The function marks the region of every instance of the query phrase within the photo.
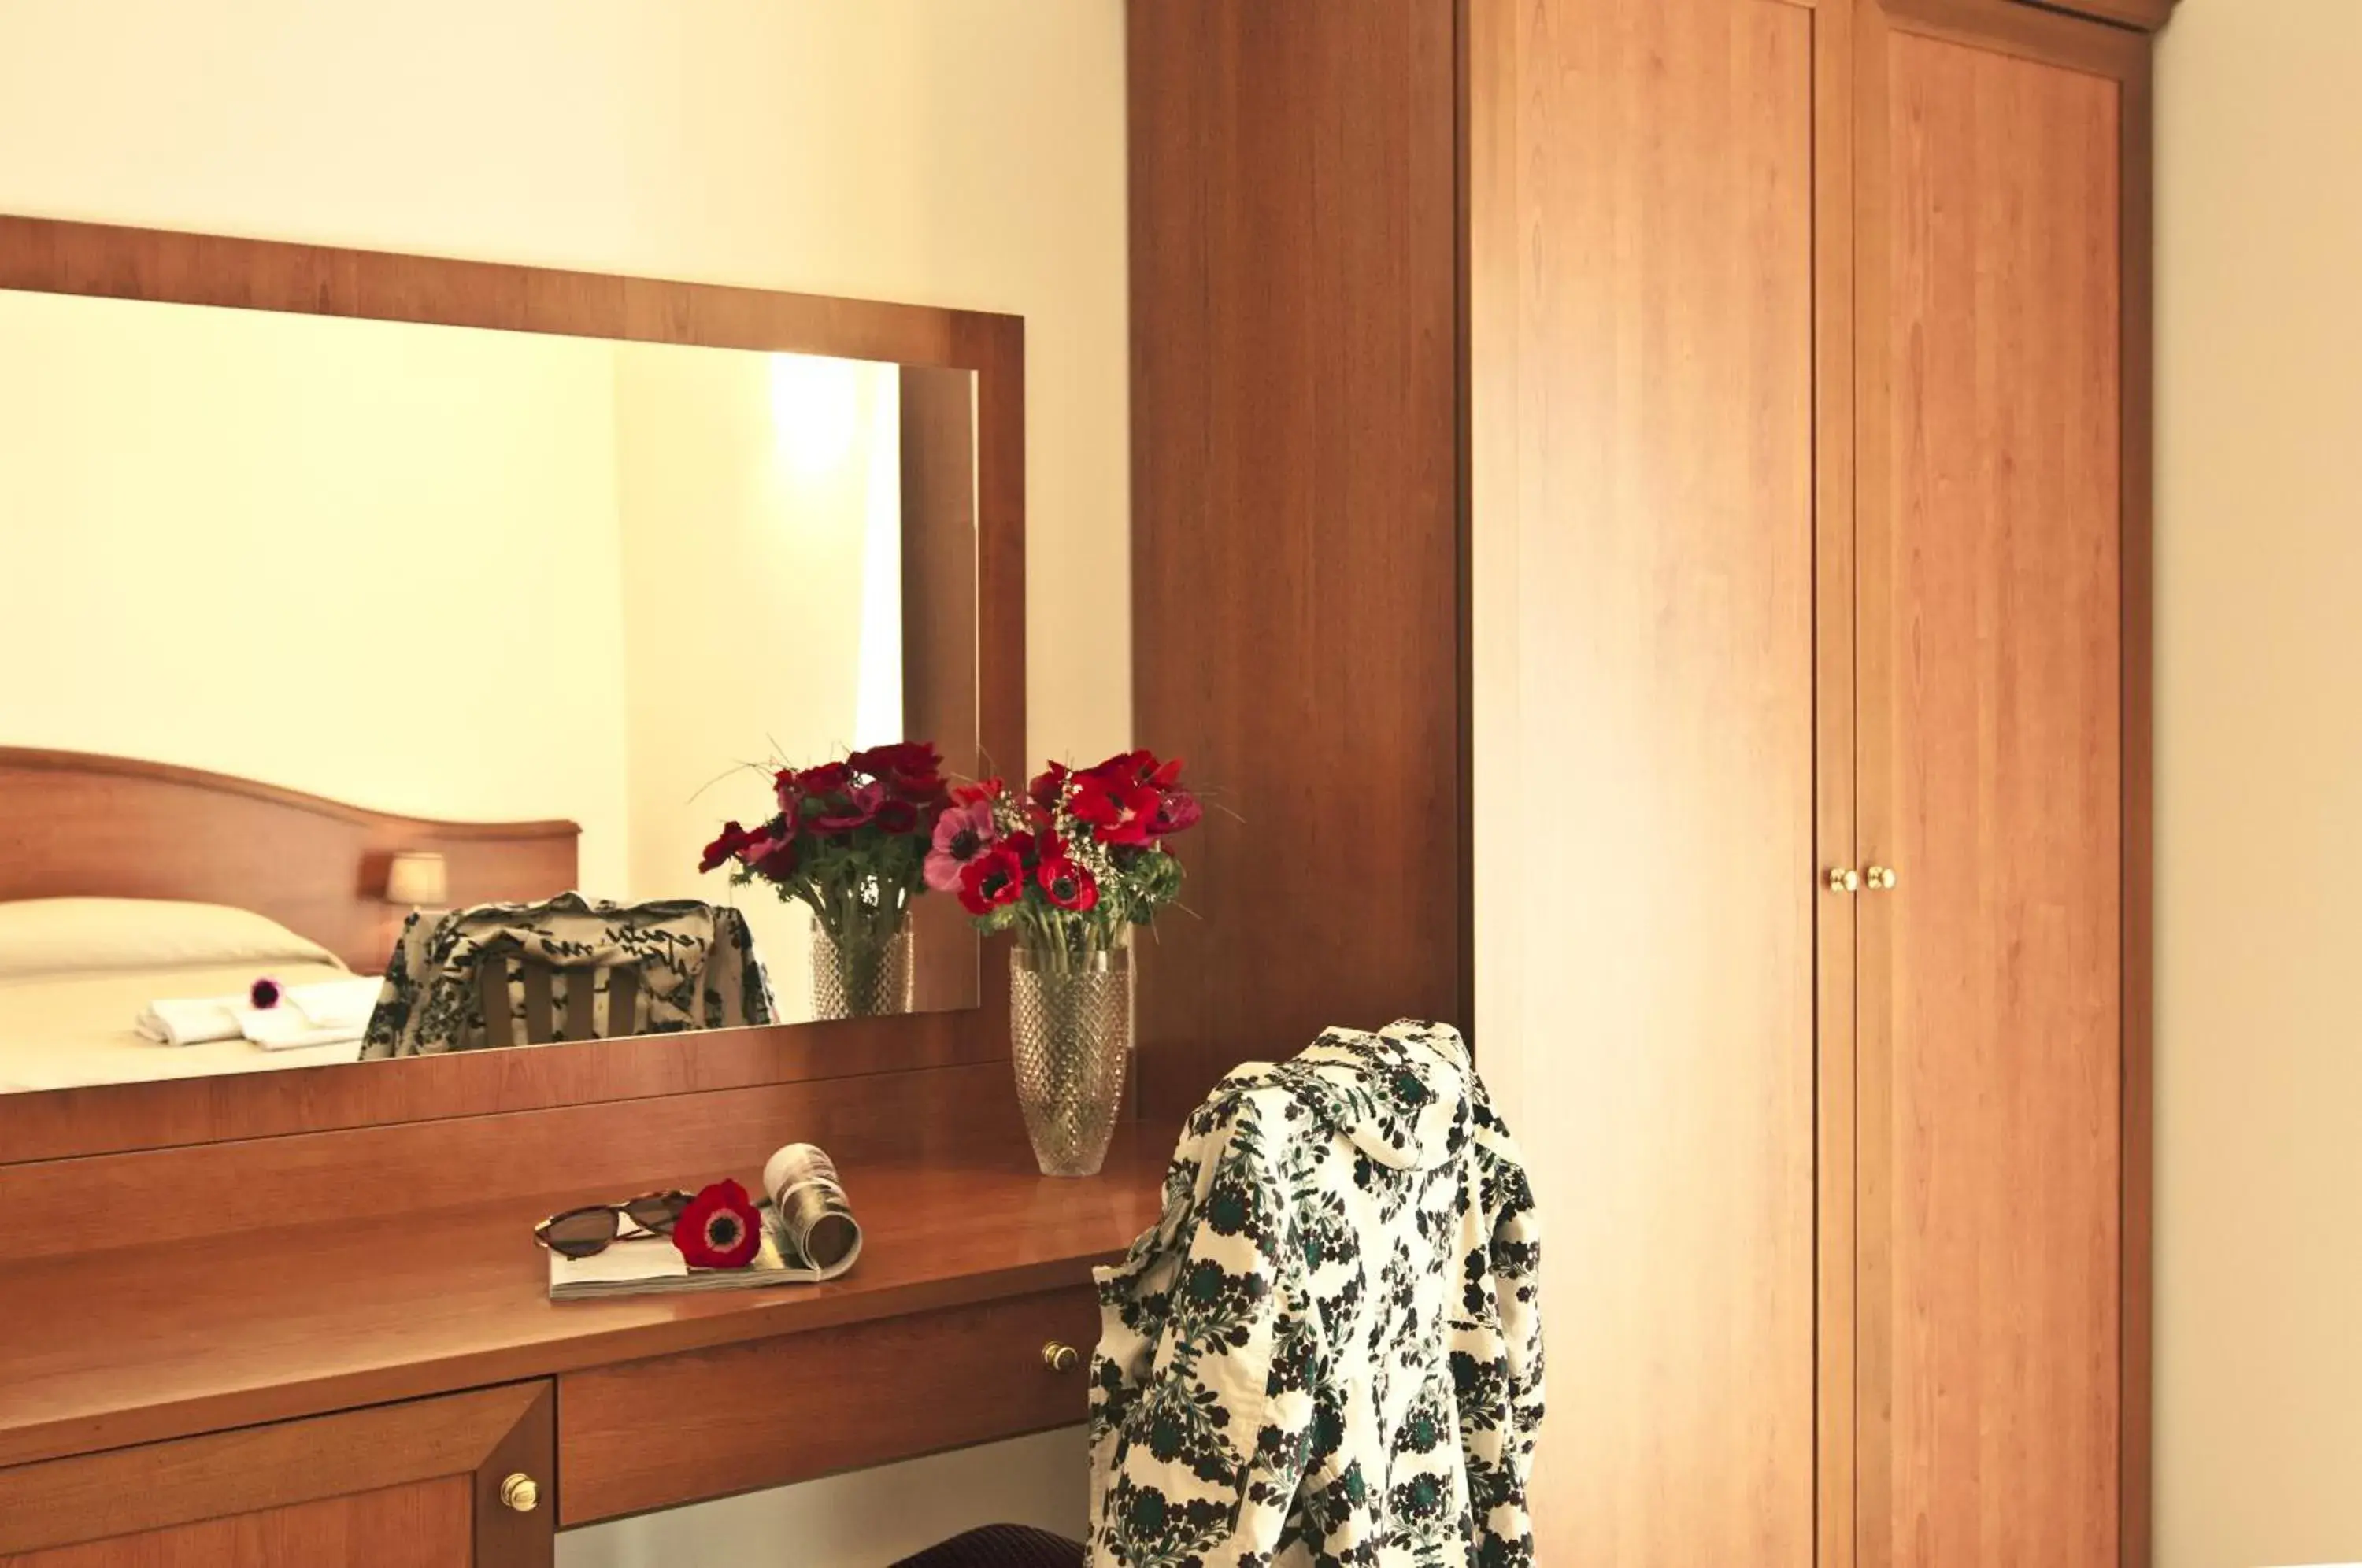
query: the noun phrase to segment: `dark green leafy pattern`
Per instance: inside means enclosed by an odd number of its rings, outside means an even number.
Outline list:
[[[1526,1489],[1543,1407],[1538,1225],[1520,1159],[1452,1029],[1406,1021],[1374,1035],[1333,1030],[1288,1064],[1252,1064],[1232,1073],[1191,1119],[1166,1177],[1164,1214],[1119,1266],[1099,1271],[1104,1332],[1092,1372],[1093,1494],[1090,1554],[1097,1568],[1343,1568],[1363,1564],[1530,1568],[1533,1553]]]
[[[554,967],[553,997],[562,1042],[569,990],[626,967],[635,971],[641,997],[634,1032],[649,1034],[775,1022],[778,1011],[744,916],[738,910],[685,900],[627,905],[595,903],[572,891],[536,904],[480,904],[430,917],[414,911],[391,957],[359,1055],[370,1059],[482,1049],[487,1039],[479,975],[484,964],[524,957]],[[524,992],[512,966],[508,983],[513,1040],[526,1039]]]

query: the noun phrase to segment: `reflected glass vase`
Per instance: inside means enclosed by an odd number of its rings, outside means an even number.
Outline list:
[[[1132,972],[1128,947],[1081,955],[1039,953],[1021,944],[1011,954],[1012,1061],[1021,1109],[1043,1175],[1087,1177],[1099,1171],[1118,1121],[1132,1038]]]
[[[908,1013],[913,1007],[912,934],[907,922],[889,934],[841,943],[815,920],[812,930],[811,967],[813,1009],[816,1019],[830,1020]]]

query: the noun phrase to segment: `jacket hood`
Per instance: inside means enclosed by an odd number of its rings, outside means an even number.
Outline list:
[[[1446,1025],[1404,1019],[1374,1033],[1331,1027],[1296,1058],[1269,1069],[1269,1079],[1297,1093],[1321,1121],[1374,1162],[1396,1169],[1428,1169],[1457,1154],[1468,1137],[1471,1057],[1457,1030]]]

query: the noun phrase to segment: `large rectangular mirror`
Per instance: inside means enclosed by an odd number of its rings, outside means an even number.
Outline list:
[[[853,915],[707,864],[725,821],[756,829],[781,812],[778,774],[909,741],[939,747],[944,782],[983,771],[976,372],[950,365],[628,337],[0,287],[0,548],[15,589],[0,626],[0,1093],[977,1005],[977,946],[951,898],[886,887]],[[870,763],[883,788],[852,802],[905,871],[921,865],[936,785],[890,753]]]

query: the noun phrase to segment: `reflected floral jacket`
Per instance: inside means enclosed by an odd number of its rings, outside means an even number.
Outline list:
[[[1526,1489],[1543,1404],[1538,1221],[1521,1158],[1451,1027],[1402,1021],[1374,1035],[1333,1029],[1291,1062],[1239,1067],[1191,1119],[1167,1174],[1164,1216],[1118,1266],[1098,1270],[1104,1333],[1093,1363],[1090,1563],[1102,1568],[1287,1568],[1353,1564],[1506,1568],[1533,1561]]]
[[[483,1049],[487,1037],[480,971],[486,963],[519,958],[550,966],[560,1042],[570,988],[626,967],[635,972],[637,997],[634,1033],[647,1034],[775,1022],[778,1011],[744,915],[735,909],[684,900],[618,906],[569,892],[536,904],[482,904],[435,915],[413,911],[392,953],[359,1055],[362,1060]],[[524,1041],[525,991],[512,966],[508,987],[512,1040]]]

